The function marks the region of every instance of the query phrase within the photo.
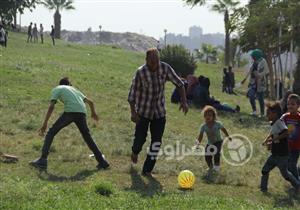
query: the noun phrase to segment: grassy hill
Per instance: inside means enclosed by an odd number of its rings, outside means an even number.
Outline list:
[[[242,110],[241,114],[219,113],[219,118],[231,134],[243,134],[249,138],[254,147],[253,156],[247,164],[236,168],[222,161],[220,174],[210,181],[205,179],[206,167],[204,157],[188,156],[181,160],[167,160],[162,158],[158,160],[155,169],[155,180],[140,176],[141,167],[146,154],[146,148],[149,143],[149,138],[140,156],[139,163],[133,167],[130,162],[131,147],[134,129],[134,124],[130,122],[130,110],[127,101],[128,90],[135,71],[144,61],[144,55],[108,46],[88,46],[72,44],[58,41],[54,48],[47,39],[45,45],[25,43],[26,36],[20,34],[10,33],[8,49],[0,48],[0,92],[0,152],[15,154],[21,159],[15,164],[0,163],[0,209],[6,210],[13,209],[155,209],[300,209],[300,198],[291,192],[289,183],[281,178],[276,168],[270,175],[269,194],[264,194],[259,191],[260,171],[269,153],[260,145],[269,128],[267,123],[262,120],[248,116],[251,109],[247,99],[244,95],[245,87],[240,90],[238,96],[231,96],[221,93],[221,82],[222,74],[220,66],[199,64],[196,74],[208,76],[211,80],[211,94],[222,101],[232,105],[239,104]],[[98,125],[88,118],[93,137],[111,164],[111,170],[96,171],[96,161],[88,157],[90,153],[75,125],[66,128],[56,136],[52,145],[47,173],[38,171],[29,167],[28,162],[39,156],[43,140],[36,132],[40,127],[47,109],[51,90],[62,76],[69,76],[74,86],[81,90],[95,102],[96,109],[101,119]],[[167,110],[167,123],[162,146],[173,145],[178,141],[190,148],[198,134],[199,125],[204,121],[200,111],[192,108],[186,116],[179,112],[177,105],[171,104],[169,100],[173,85],[167,84],[166,92]],[[178,189],[177,176],[182,169],[189,169],[196,175],[196,181],[193,190],[185,191]],[[49,127],[63,110],[62,104],[58,103],[49,123]],[[237,71],[237,77],[242,78],[243,74]]]

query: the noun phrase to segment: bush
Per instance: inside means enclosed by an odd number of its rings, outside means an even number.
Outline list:
[[[96,193],[100,194],[100,195],[109,197],[111,195],[115,192],[115,190],[112,184],[108,182],[102,182],[104,183],[97,184],[95,187],[95,189]]]
[[[175,71],[179,76],[184,77],[185,77],[190,74],[193,74],[196,68],[197,68],[196,61],[192,54],[186,49],[181,45],[168,45],[167,47],[162,50],[160,54],[161,60],[162,61],[168,63]]]

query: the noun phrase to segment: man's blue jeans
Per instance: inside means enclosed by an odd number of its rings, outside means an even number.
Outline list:
[[[270,155],[262,169],[261,185],[260,187],[262,191],[266,191],[268,190],[268,186],[269,172],[275,168],[276,167],[278,167],[282,176],[285,179],[291,183],[293,187],[297,188],[300,187],[300,182],[294,177],[292,173],[288,171],[288,156],[278,156]]]
[[[264,92],[256,92],[256,94],[250,95],[249,94],[249,99],[253,112],[256,111],[256,99],[258,100],[260,107],[260,114],[263,116],[265,113],[265,109],[264,96]]]
[[[298,169],[297,164],[299,157],[300,151],[298,150],[294,150],[296,151],[290,151],[289,155],[288,164],[288,170],[299,180],[300,180],[299,175],[299,167]]]

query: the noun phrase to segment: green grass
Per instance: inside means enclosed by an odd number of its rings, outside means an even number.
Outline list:
[[[260,146],[269,128],[267,122],[248,116],[250,106],[245,95],[245,87],[238,91],[238,96],[225,95],[221,91],[222,66],[199,64],[196,74],[207,75],[211,81],[211,94],[222,101],[233,105],[238,104],[242,107],[242,114],[219,113],[219,118],[232,135],[238,133],[248,136],[254,146],[253,158],[245,165],[240,167],[230,166],[223,161],[220,175],[210,183],[205,180],[206,165],[203,157],[188,156],[181,160],[158,160],[155,169],[156,179],[149,179],[139,176],[149,139],[145,145],[137,166],[131,166],[130,157],[134,128],[134,124],[130,122],[130,111],[127,101],[128,90],[135,71],[144,61],[144,55],[108,46],[89,46],[72,44],[58,41],[57,46],[52,47],[49,38],[44,45],[25,43],[26,36],[10,32],[8,49],[0,49],[0,80],[1,84],[0,105],[0,141],[0,152],[10,153],[19,156],[20,160],[15,164],[0,163],[0,209],[133,209],[296,209],[300,209],[300,198],[290,192],[290,185],[279,174],[279,170],[272,171],[270,178],[270,194],[264,195],[259,191],[260,171],[268,155],[267,151]],[[34,170],[27,165],[29,161],[39,156],[43,140],[37,134],[47,109],[51,90],[62,76],[69,76],[73,84],[94,100],[101,121],[96,125],[89,117],[88,121],[93,137],[111,164],[111,169],[106,171],[96,171],[96,160],[89,158],[90,153],[75,125],[66,128],[56,136],[52,145],[47,173]],[[200,111],[192,108],[186,116],[179,112],[177,105],[171,104],[169,100],[173,85],[169,83],[166,88],[167,114],[167,123],[162,145],[174,145],[177,140],[188,146],[193,146],[200,125],[203,121]],[[177,184],[177,174],[184,169],[189,169],[196,175],[196,182],[192,191],[181,191]],[[63,106],[59,102],[49,123],[50,126],[63,110]],[[242,72],[237,72],[237,79],[243,78]]]

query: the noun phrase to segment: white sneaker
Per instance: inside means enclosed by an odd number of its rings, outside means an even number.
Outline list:
[[[220,166],[214,166],[213,170],[214,168],[214,171],[219,172],[220,170]]]
[[[254,112],[250,113],[250,115],[255,116],[257,116],[257,112],[256,111],[252,111]]]

